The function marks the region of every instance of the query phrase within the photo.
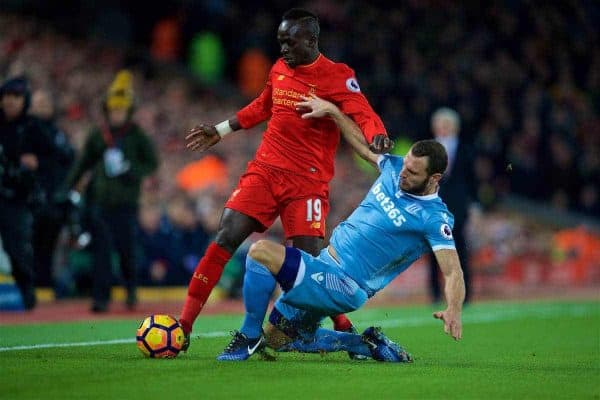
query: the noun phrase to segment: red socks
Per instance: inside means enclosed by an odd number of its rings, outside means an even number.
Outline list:
[[[207,249],[204,255],[198,264],[192,277],[188,289],[188,293],[179,320],[186,334],[190,333],[194,322],[204,305],[211,292],[218,282],[222,274],[225,265],[232,256],[227,250],[212,242]]]
[[[334,326],[334,330],[342,332],[349,330],[352,326],[352,325],[351,321],[343,314],[339,314],[341,315],[333,316],[330,318],[332,319]]]

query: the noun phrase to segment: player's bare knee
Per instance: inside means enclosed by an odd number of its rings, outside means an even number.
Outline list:
[[[269,259],[268,240],[259,240],[252,244],[249,249],[248,255],[254,260],[261,264],[266,265]]]
[[[277,274],[280,270],[285,258],[285,249],[283,246],[268,240],[260,240],[251,245],[248,253],[249,257],[260,264],[264,266],[273,274]]]

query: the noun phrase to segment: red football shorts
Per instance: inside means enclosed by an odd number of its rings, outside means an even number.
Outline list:
[[[286,239],[298,236],[306,236],[325,237],[325,222],[329,211],[328,194],[328,184],[299,175],[271,167],[262,163],[253,161],[248,164],[246,171],[241,177],[237,187],[232,193],[224,207],[238,211],[259,221],[264,227],[263,231],[269,228],[280,215]]]

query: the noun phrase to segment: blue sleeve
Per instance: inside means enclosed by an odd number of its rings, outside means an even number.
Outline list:
[[[396,163],[401,170],[403,162],[403,157],[390,155],[388,154],[381,154],[383,155],[379,155],[377,162],[378,167],[380,172],[383,173],[384,170],[388,168],[393,168]]]
[[[442,212],[438,212],[427,221],[425,229],[425,237],[433,251],[445,249],[456,249],[452,232],[453,220],[452,216]]]

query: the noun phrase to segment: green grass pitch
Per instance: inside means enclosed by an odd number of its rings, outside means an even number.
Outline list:
[[[241,316],[201,316],[194,327],[202,335],[193,339],[189,352],[171,360],[145,359],[136,347],[133,338],[139,321],[100,321],[30,325],[0,326],[0,399],[239,399],[385,399],[389,398],[434,399],[600,399],[600,302],[538,302],[534,303],[484,303],[468,306],[463,313],[464,339],[456,343],[444,334],[440,322],[431,318],[432,307],[369,308],[354,313],[350,316],[361,330],[370,325],[380,325],[389,337],[405,346],[416,358],[411,365],[377,363],[373,361],[350,361],[344,353],[321,355],[280,354],[276,362],[267,362],[257,358],[241,363],[216,362],[215,358],[228,342],[228,331],[240,326]]]

